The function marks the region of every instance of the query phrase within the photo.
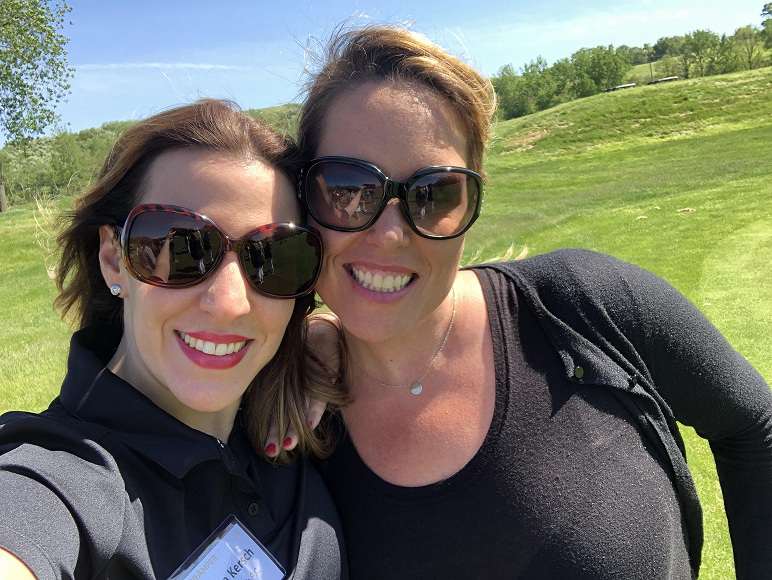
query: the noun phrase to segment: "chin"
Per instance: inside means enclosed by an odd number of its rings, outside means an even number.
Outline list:
[[[375,319],[371,317],[355,315],[346,317],[344,316],[339,317],[344,330],[349,334],[364,342],[375,343],[385,341],[398,336],[401,336],[409,332],[409,325],[402,321],[396,321],[391,317],[383,317],[379,319]]]
[[[199,385],[193,386],[185,386],[179,385],[169,389],[176,401],[186,408],[197,413],[218,413],[223,411],[234,405],[238,404],[246,388],[230,393],[231,396],[227,396],[229,388],[225,385]]]

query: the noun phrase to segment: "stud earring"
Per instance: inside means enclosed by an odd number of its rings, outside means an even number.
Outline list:
[[[114,296],[120,296],[122,289],[120,285],[118,284],[112,284],[109,289],[110,289],[110,293]]]

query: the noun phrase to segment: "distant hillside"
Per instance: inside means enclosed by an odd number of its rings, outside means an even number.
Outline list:
[[[300,109],[300,104],[291,103],[279,106],[260,109],[252,109],[245,111],[255,117],[261,118],[266,121],[283,134],[288,134],[294,137],[296,134],[298,117]]]
[[[628,89],[577,100],[525,117],[499,123],[490,156],[526,153],[525,158],[544,155],[548,156],[597,149],[613,148],[622,144],[629,146],[632,142],[647,143],[759,126],[772,120],[772,66],[762,69]],[[507,163],[518,164],[523,156],[507,157]]]
[[[646,142],[683,138],[689,135],[720,132],[730,128],[749,127],[772,115],[772,66],[752,71],[681,81],[669,84],[639,87],[577,100],[528,116],[499,123],[489,156],[491,161],[500,155],[505,156],[493,164],[515,166],[536,155],[557,155],[599,148],[613,148],[621,143]],[[132,122],[109,122],[100,127],[35,140],[25,152],[9,146],[0,151],[0,164],[3,170],[7,194],[12,204],[31,200],[36,196],[53,196],[70,195],[86,189],[118,135]],[[249,114],[265,119],[283,133],[295,135],[299,104],[288,104],[264,109],[247,110]]]
[[[107,122],[98,128],[92,128],[73,133],[65,132],[55,136],[36,139],[24,149],[8,146],[0,150],[0,166],[3,172],[7,195],[12,205],[31,200],[37,196],[52,197],[75,194],[84,190],[92,180],[119,134],[134,123],[131,121]],[[286,134],[294,135],[296,131],[297,117],[300,106],[295,103],[261,109],[247,110],[247,114],[265,119],[279,131]]]

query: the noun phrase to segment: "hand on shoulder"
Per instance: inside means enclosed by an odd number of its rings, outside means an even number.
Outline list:
[[[329,396],[322,398],[315,397],[313,393],[327,394],[339,380],[343,350],[342,333],[338,317],[330,312],[313,313],[306,321],[307,327],[307,358],[305,362],[309,367],[308,375],[311,382],[306,400],[305,421],[312,431],[318,427],[328,406]],[[274,449],[278,455],[279,450],[292,451],[297,445],[299,440],[298,435],[291,426],[285,434],[279,435],[275,420],[271,425],[269,436],[265,442],[265,450]]]

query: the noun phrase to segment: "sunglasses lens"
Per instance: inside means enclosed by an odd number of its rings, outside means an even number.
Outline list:
[[[418,230],[429,235],[443,237],[454,236],[469,226],[474,217],[481,193],[479,181],[471,175],[455,171],[443,171],[422,176],[413,183],[407,195],[407,203],[410,214]]]
[[[306,178],[307,199],[309,212],[322,226],[355,230],[367,224],[378,211],[384,195],[382,181],[377,174],[362,167],[339,162],[329,161],[312,166]]]
[[[276,297],[290,297],[302,295],[311,291],[318,277],[321,265],[322,249],[321,239],[313,232],[288,224],[276,224],[262,228],[250,237],[242,247],[240,256],[245,272],[255,288],[261,293]]]
[[[131,268],[139,279],[148,283],[166,286],[188,286],[197,282],[216,265],[223,251],[223,240],[215,228],[204,221],[193,216],[166,210],[144,212],[137,215],[132,222],[128,234],[128,258]]]

